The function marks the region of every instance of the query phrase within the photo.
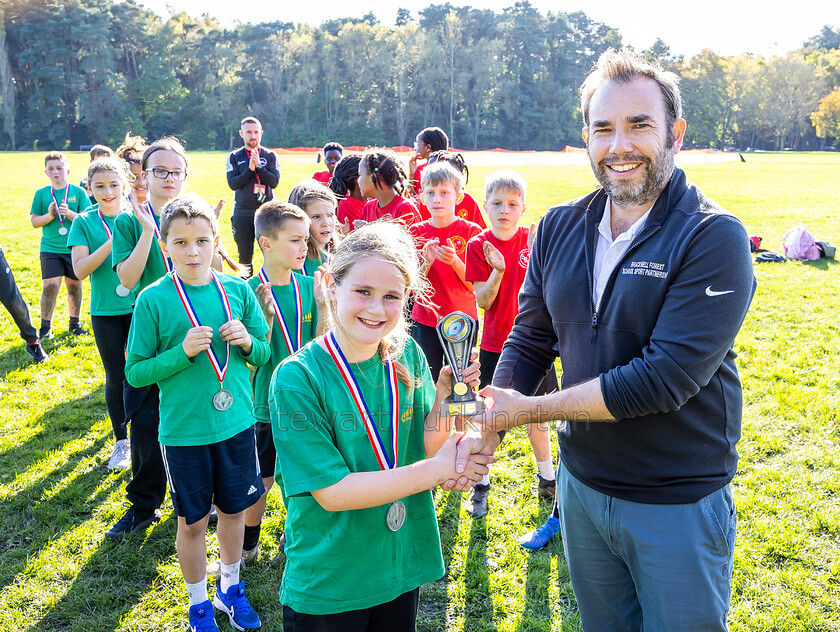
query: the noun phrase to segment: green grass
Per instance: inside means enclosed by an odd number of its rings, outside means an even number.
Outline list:
[[[0,571],[0,627],[4,630],[184,630],[186,597],[174,549],[175,523],[167,500],[163,520],[140,539],[117,545],[103,541],[102,532],[123,513],[126,475],[104,469],[112,444],[103,393],[103,377],[92,335],[78,340],[65,333],[44,344],[52,359],[46,365],[31,366],[7,312],[0,310]],[[834,261],[757,265],[758,292],[736,345],[744,388],[744,420],[740,468],[733,485],[739,514],[730,627],[736,631],[840,631],[840,432],[838,428],[840,269]],[[471,521],[458,495],[436,492],[447,577],[422,588],[420,630],[580,630],[561,542],[530,555],[515,544],[515,537],[541,523],[551,508],[533,495],[535,468],[525,433],[520,430],[502,446],[494,473],[489,515],[485,520]],[[747,162],[687,166],[688,178],[742,219],[751,233],[763,236],[765,246],[778,251],[782,233],[801,220],[816,235],[840,242],[840,191],[836,186],[840,155],[788,154],[746,154]],[[0,154],[0,230],[2,245],[37,322],[39,293],[38,232],[29,225],[28,211],[34,189],[46,184],[40,154]],[[285,515],[277,492],[272,492],[262,538],[263,558],[244,574],[249,594],[269,630],[281,630],[277,595],[284,562],[276,547]],[[591,189],[594,181],[588,167],[519,167],[529,180],[528,219],[535,219],[550,206]],[[233,200],[224,180],[224,154],[195,153],[188,184],[214,203],[220,196]],[[318,166],[282,161],[280,195],[284,196],[299,177],[310,175]],[[483,177],[492,169],[475,167],[468,189],[480,200]],[[83,154],[71,154],[72,180],[77,181],[87,162]],[[58,332],[66,321],[66,304],[62,290],[54,323]],[[234,251],[228,220],[221,222],[226,243]],[[211,553],[219,553],[215,537],[207,538]]]

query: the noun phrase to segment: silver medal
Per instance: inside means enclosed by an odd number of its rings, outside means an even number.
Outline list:
[[[386,523],[389,529],[394,532],[398,531],[404,524],[406,516],[406,509],[404,503],[401,501],[394,501],[389,507],[386,516]]]
[[[233,400],[232,394],[228,391],[222,388],[213,396],[213,406],[219,411],[225,411],[231,407]]]
[[[58,233],[63,236],[64,234],[65,236],[68,232],[68,230],[66,227],[62,226],[58,229]]]
[[[130,290],[121,284],[115,288],[115,290],[116,294],[120,297],[126,297],[130,294]]]

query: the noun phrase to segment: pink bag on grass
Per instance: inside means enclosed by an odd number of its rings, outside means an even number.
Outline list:
[[[800,224],[788,230],[783,236],[782,241],[782,250],[784,255],[790,259],[807,260],[815,260],[821,258],[821,252],[816,243],[814,238],[807,229],[804,224]]]

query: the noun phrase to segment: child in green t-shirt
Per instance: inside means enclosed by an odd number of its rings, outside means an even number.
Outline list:
[[[257,502],[264,491],[257,467],[248,363],[260,367],[269,360],[270,349],[265,337],[267,326],[255,295],[243,280],[211,270],[219,239],[215,216],[207,203],[195,195],[173,199],[164,207],[161,220],[161,245],[164,255],[171,259],[173,271],[145,289],[138,297],[129,337],[125,379],[136,388],[155,383],[160,387],[160,420],[159,439],[178,527],[176,547],[189,598],[189,620],[192,629],[217,629],[206,589],[206,531],[212,502],[218,510],[218,536],[221,554],[221,577],[212,604],[227,614],[233,626],[239,630],[260,628],[260,620],[249,604],[239,577],[245,509]]]
[[[91,324],[105,372],[105,388],[106,402],[115,439],[115,445],[107,467],[111,469],[127,469],[130,465],[130,447],[127,434],[123,394],[125,350],[135,296],[134,292],[123,286],[110,264],[113,232],[117,217],[123,210],[123,191],[132,177],[126,164],[113,158],[100,158],[90,163],[86,180],[96,201],[95,205],[74,220],[68,238],[74,270],[79,279],[91,278]]]
[[[165,275],[169,264],[162,254],[158,240],[160,219],[160,211],[168,201],[180,194],[187,175],[188,159],[183,146],[176,138],[164,137],[147,146],[141,158],[140,178],[146,183],[147,200],[141,203],[135,188],[129,195],[131,210],[116,217],[112,239],[111,264],[123,287],[130,289],[136,294]],[[166,493],[166,475],[158,443],[159,411],[158,407],[159,393],[156,384],[138,390],[129,384],[124,394],[126,420],[130,422],[130,444],[132,476],[126,487],[126,496],[130,505],[122,517],[105,532],[106,539],[121,541],[126,537],[140,533],[161,518],[160,508]]]
[[[444,367],[436,387],[420,347],[407,335],[404,310],[408,293],[422,288],[418,260],[410,235],[397,223],[379,222],[354,230],[334,252],[324,280],[330,330],[279,365],[272,378],[270,400],[272,430],[277,453],[277,479],[286,500],[286,564],[280,593],[285,630],[332,630],[363,629],[349,622],[385,617],[390,631],[414,630],[419,585],[439,579],[444,572],[435,510],[430,488],[461,476],[455,470],[455,453],[460,434],[451,435],[451,420],[438,415],[451,384],[451,369]],[[471,481],[479,481],[492,457],[474,455],[466,470]],[[478,364],[472,363],[464,374],[465,381],[476,386],[479,380]]]
[[[339,243],[336,220],[336,210],[338,201],[334,193],[325,186],[312,179],[306,179],[297,184],[289,193],[289,202],[303,210],[308,216],[310,221],[307,257],[304,264],[298,271],[307,276],[313,276],[316,271],[327,262],[332,251],[336,249]]]
[[[315,338],[321,328],[325,312],[320,282],[321,274],[316,269],[315,276],[303,276],[292,272],[300,270],[301,258],[306,256],[310,225],[309,217],[299,207],[275,199],[257,208],[254,221],[257,240],[264,259],[263,268],[247,282],[256,293],[269,327],[268,338],[271,348],[270,362],[256,369],[252,380],[258,454],[262,478],[266,493],[246,511],[243,562],[249,562],[257,557],[261,523],[265,510],[267,495],[274,483],[276,456],[271,429],[268,401],[271,376],[277,365]]]
[[[62,152],[50,152],[44,157],[45,171],[51,183],[35,192],[29,217],[33,227],[42,229],[40,248],[40,259],[42,279],[40,340],[53,337],[51,325],[62,277],[64,277],[67,294],[70,334],[81,335],[88,333],[79,322],[83,298],[82,284],[73,271],[70,249],[67,243],[69,230],[75,218],[90,206],[89,198],[81,188],[66,181],[71,171],[67,157]]]

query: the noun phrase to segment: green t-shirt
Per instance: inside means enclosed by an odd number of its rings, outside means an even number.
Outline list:
[[[229,363],[223,387],[233,395],[233,405],[225,411],[216,411],[211,400],[221,387],[206,352],[202,352],[192,358],[186,357],[182,343],[192,325],[178,295],[171,275],[167,275],[141,292],[138,297],[128,338],[125,374],[128,382],[137,388],[158,382],[160,390],[160,415],[159,440],[162,445],[177,446],[207,445],[225,440],[253,425],[250,377],[246,361],[256,367],[268,362],[270,350],[265,338],[267,326],[254,294],[243,280],[222,274],[220,278],[229,300],[233,319],[239,319],[246,327],[251,336],[253,347],[250,355],[244,356],[239,347],[231,345]],[[211,344],[221,365],[225,361],[226,346],[217,331],[227,320],[216,286],[213,282],[199,286],[184,286],[201,325],[213,327],[215,331]]]
[[[115,271],[118,264],[130,256],[139,240],[143,230],[141,225],[134,215],[133,210],[119,215],[114,229],[111,264]],[[142,290],[162,277],[168,272],[157,239],[153,239],[145,267],[137,284],[134,289],[138,294]],[[159,216],[155,213],[155,218],[160,222]]]
[[[270,342],[271,352],[270,361],[263,366],[257,367],[253,375],[252,381],[254,408],[254,415],[257,421],[270,423],[270,416],[268,404],[271,378],[276,366],[290,354],[279,325],[275,319],[273,323]],[[301,343],[303,347],[316,336],[317,322],[317,307],[314,297],[314,279],[298,275],[297,280],[300,288],[302,311],[302,326]],[[272,289],[288,328],[291,339],[295,344],[297,333],[294,296],[292,283],[284,285],[272,285]],[[247,281],[254,292],[261,281],[259,276],[255,275]]]
[[[309,492],[334,485],[352,472],[379,471],[379,466],[361,420],[337,368],[328,352],[315,341],[279,365],[272,378],[270,402],[273,437],[277,452],[277,479],[286,499],[286,564],[280,591],[280,601],[295,610],[307,614],[329,614],[367,608],[387,602],[408,591],[442,577],[444,571],[437,522],[431,491],[426,491],[402,499],[406,507],[406,519],[401,529],[392,533],[385,522],[388,505],[359,510],[330,512],[322,508]],[[424,420],[434,401],[435,390],[424,354],[410,337],[399,360],[422,384],[411,390],[399,383],[400,427],[397,466],[404,466],[424,459]],[[383,443],[390,447],[390,406],[385,367],[377,356],[365,362],[350,365]]]
[[[122,288],[121,292],[126,293],[108,258],[90,275],[91,289],[91,301],[90,314],[96,316],[106,316],[130,314],[137,294],[132,290],[127,290],[126,296],[117,295],[117,288]],[[113,234],[116,218],[103,215],[101,220],[98,211],[99,205],[95,205],[74,220],[68,238],[68,246],[87,246],[91,254],[100,248],[109,238],[102,224],[103,218]]]
[[[41,227],[42,231],[40,246],[40,252],[64,254],[69,254],[68,237],[72,222],[69,218],[64,218],[63,227],[67,229],[67,233],[61,235],[62,224],[56,216],[49,223]],[[30,215],[46,215],[49,211],[49,206],[53,201],[53,193],[59,206],[63,203],[65,190],[64,188],[53,190],[51,184],[36,191],[33,199]],[[90,201],[85,191],[73,184],[68,184],[67,197],[67,206],[76,213],[81,213],[90,206]]]
[[[314,277],[314,272],[325,262],[327,257],[325,253],[319,253],[318,258],[314,259],[307,257],[305,261],[303,270],[294,270],[300,274],[311,277]]]

